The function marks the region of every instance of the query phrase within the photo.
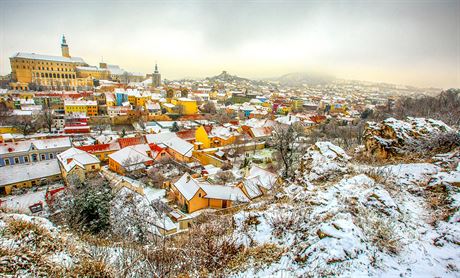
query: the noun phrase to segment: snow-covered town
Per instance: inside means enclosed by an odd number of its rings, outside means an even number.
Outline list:
[[[237,34],[245,33],[237,20],[229,19],[227,10],[262,34],[278,28],[280,17],[306,19],[295,10],[307,12],[309,8],[333,14],[339,3],[328,6],[313,1],[291,2],[218,3],[205,1],[189,3],[145,2],[136,19],[124,14],[136,3],[95,1],[89,10],[87,3],[0,1],[5,33],[1,40],[0,75],[0,277],[460,277],[460,85],[458,76],[433,68],[432,80],[424,75],[429,67],[364,70],[366,63],[356,61],[355,68],[364,68],[357,76],[350,65],[344,72],[318,66],[318,71],[305,70],[303,52],[295,47],[279,46],[271,38],[288,39],[290,32],[275,32],[262,44],[245,44]],[[32,12],[55,12],[56,17],[45,19],[44,23],[64,25],[40,36],[32,34],[29,42],[8,29],[21,30],[10,23],[25,14],[25,25]],[[313,51],[306,58],[313,61],[315,56],[349,57],[332,47],[307,48],[333,39],[305,29],[296,31],[290,43]],[[457,3],[408,3],[407,22],[422,24],[412,15],[412,10],[449,10],[439,25],[447,24]],[[407,13],[394,2],[380,9],[365,6],[365,10],[388,23],[390,15]],[[273,19],[259,18],[267,26],[266,30],[242,14],[262,9]],[[323,17],[324,32],[341,29],[344,34],[370,35],[363,29],[332,28]],[[349,1],[350,13],[363,9],[361,1]],[[214,22],[223,28],[205,35],[206,25]],[[407,37],[398,33],[386,34],[384,27],[379,34],[396,40]],[[139,22],[138,30],[127,28],[128,17]],[[105,45],[111,33],[117,34],[117,42],[109,46]],[[117,19],[106,26],[100,13]],[[224,29],[236,41],[230,42],[220,35]],[[379,48],[354,42],[369,52]],[[404,51],[406,60],[419,52]],[[412,33],[416,31],[403,25],[393,25]],[[168,26],[157,20],[170,16]],[[305,44],[299,37],[317,38]],[[75,30],[88,26],[88,35]],[[73,19],[87,19],[82,27]],[[377,30],[383,26],[367,19]],[[329,59],[322,59],[318,65],[328,64]],[[203,32],[190,34],[192,27]],[[239,50],[230,50],[239,41]],[[146,30],[141,23],[155,28]],[[371,59],[369,67],[379,62]],[[198,10],[207,11],[197,17]]]

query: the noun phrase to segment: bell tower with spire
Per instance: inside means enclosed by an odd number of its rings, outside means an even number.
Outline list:
[[[61,48],[63,58],[64,57],[70,58],[69,49],[69,48],[66,41],[64,34],[62,37]]]
[[[158,68],[157,63],[155,63],[155,67],[154,71],[152,75],[152,88],[156,88],[160,86],[161,84],[161,74],[159,72]]]

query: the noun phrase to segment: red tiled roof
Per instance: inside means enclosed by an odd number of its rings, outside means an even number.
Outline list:
[[[90,153],[105,151],[114,150],[118,150],[119,148],[118,143],[113,143],[111,144],[98,144],[94,145],[80,146],[76,147],[76,148],[84,151]]]
[[[193,130],[185,130],[177,132],[176,133],[177,136],[182,139],[186,140],[195,139],[195,129],[191,129]]]
[[[129,138],[120,138],[119,137],[118,142],[121,148],[125,148],[125,147],[134,145],[143,144],[145,143],[144,137],[131,137]]]
[[[151,150],[156,152],[160,152],[166,148],[161,147],[158,145],[151,143],[153,144],[149,144],[149,146]]]
[[[325,120],[326,120],[326,117],[322,115],[316,115],[311,117],[310,116],[310,120],[316,123],[320,123]]]

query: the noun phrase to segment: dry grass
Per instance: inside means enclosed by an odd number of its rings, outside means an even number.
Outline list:
[[[380,158],[375,156],[371,156],[361,153],[357,153],[353,156],[352,160],[359,164],[363,164],[373,166],[384,166],[393,164],[410,163],[416,163],[431,162],[431,158],[415,153],[410,153],[398,155],[393,155],[389,157],[385,158]]]
[[[276,238],[280,238],[287,232],[293,229],[294,226],[298,220],[298,218],[296,214],[292,213],[277,213],[272,216],[273,217],[268,217],[267,222],[268,220],[268,222],[272,228],[272,233]]]
[[[257,270],[265,266],[279,261],[285,250],[281,248],[274,244],[266,243],[255,247],[248,248],[241,252],[230,261],[228,262],[227,266],[230,271],[233,272],[241,271],[247,269],[249,264]]]
[[[434,226],[440,221],[447,221],[454,212],[454,210],[451,205],[452,201],[447,190],[446,186],[440,186],[433,187],[426,187],[425,192],[425,197],[427,205],[431,212],[431,218],[428,222]]]
[[[108,268],[104,262],[92,259],[83,259],[77,266],[73,268],[70,274],[71,277],[93,277],[108,278],[115,277],[115,276],[112,271]]]

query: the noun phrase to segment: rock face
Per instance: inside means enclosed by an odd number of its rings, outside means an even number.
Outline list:
[[[378,123],[372,122],[368,122],[364,133],[364,139],[365,151],[367,155],[383,159],[403,154],[402,147],[408,143],[421,137],[431,135],[438,133],[451,132],[451,128],[441,121],[431,119],[419,118],[414,118],[408,117],[406,121],[399,120],[392,118],[385,119],[384,121]]]
[[[333,178],[338,174],[342,174],[348,172],[347,163],[350,158],[343,149],[329,142],[317,142],[310,147],[302,158],[302,162],[300,171],[305,180],[312,181],[316,181],[325,180]]]

